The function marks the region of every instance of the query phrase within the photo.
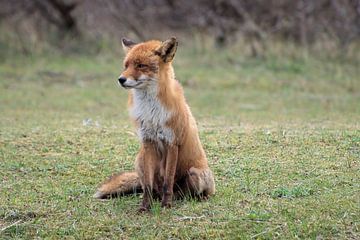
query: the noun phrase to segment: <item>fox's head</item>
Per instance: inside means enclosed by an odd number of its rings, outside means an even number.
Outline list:
[[[133,88],[138,89],[143,89],[149,86],[156,84],[160,78],[160,72],[165,68],[169,66],[174,57],[178,44],[177,39],[173,37],[163,42],[154,40],[137,44],[137,43],[127,39],[122,39],[122,44],[126,55],[124,61],[124,70],[121,74],[118,80],[122,87],[129,89]]]

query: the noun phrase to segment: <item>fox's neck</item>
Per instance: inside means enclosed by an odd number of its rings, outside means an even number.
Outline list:
[[[159,75],[160,81],[162,80],[167,81],[171,80],[175,80],[175,76],[173,67],[172,67],[171,63],[168,63],[160,65],[159,71]]]
[[[173,106],[175,95],[174,96],[175,88],[174,90],[175,82],[175,77],[174,70],[171,64],[172,63],[168,63],[161,66],[160,65],[159,73],[159,77],[157,89],[158,90],[157,95],[162,104],[163,104],[168,108],[173,108]]]

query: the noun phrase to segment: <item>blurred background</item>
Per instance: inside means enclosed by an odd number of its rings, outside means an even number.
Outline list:
[[[184,39],[197,40],[201,46],[207,43],[222,48],[240,41],[247,47],[249,55],[254,56],[263,55],[267,48],[270,40],[290,41],[306,48],[317,48],[321,45],[321,50],[334,51],[340,51],[344,55],[351,53],[353,45],[358,42],[360,31],[360,0],[297,0],[293,1],[285,0],[215,0],[211,1],[203,0],[182,1],[168,0],[109,0],[105,1],[99,0],[0,0],[0,49],[2,53],[14,49],[24,54],[28,54],[50,48],[56,48],[65,51],[80,51],[80,46],[87,51],[97,51],[109,44],[119,44],[121,37],[126,36],[138,41],[156,38],[164,39],[170,35],[175,35]],[[76,40],[81,40],[81,44],[76,45]]]
[[[62,115],[68,122],[71,118],[79,122],[88,115],[103,116],[104,120],[127,118],[127,111],[120,111],[118,102],[126,101],[127,91],[117,91],[116,80],[122,69],[123,52],[120,41],[124,37],[140,42],[150,39],[166,39],[175,35],[180,43],[174,63],[177,78],[186,89],[187,97],[199,121],[216,126],[225,122],[230,126],[253,123],[264,124],[272,121],[279,123],[298,122],[302,125],[310,119],[321,122],[330,120],[348,124],[359,119],[360,66],[360,0],[275,0],[198,0],[186,1],[164,0],[106,0],[0,0],[0,68],[3,108],[6,113],[11,109],[17,109],[19,114],[24,114],[24,108],[35,117],[37,111]],[[34,107],[43,105],[43,109]],[[233,111],[227,111],[230,105]]]

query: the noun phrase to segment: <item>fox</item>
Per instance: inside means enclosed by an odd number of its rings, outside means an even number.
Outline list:
[[[215,193],[215,184],[213,172],[209,168],[206,155],[199,138],[197,125],[184,96],[183,89],[180,83],[176,80],[172,63],[179,43],[174,36],[164,41],[154,40],[138,43],[125,38],[121,40],[125,55],[123,66],[123,70],[118,79],[120,86],[129,91],[128,100],[128,108],[130,117],[135,125],[140,143],[140,149],[135,160],[135,170],[131,172],[125,172],[113,175],[98,187],[94,197],[100,199],[109,198],[129,193],[142,192],[143,196],[139,211],[149,211],[155,199],[160,199],[162,208],[171,208],[174,198],[189,196],[206,199]]]

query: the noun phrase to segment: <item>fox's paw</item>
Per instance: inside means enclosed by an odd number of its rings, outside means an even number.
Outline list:
[[[138,210],[138,212],[149,212],[150,210],[150,206],[151,208],[150,202],[148,201],[143,200],[143,201],[140,206]]]
[[[150,210],[150,206],[145,206],[141,205],[138,210],[138,212],[143,213],[151,211]]]
[[[172,206],[172,204],[168,202],[169,203],[162,203],[161,206],[163,208],[171,208]]]
[[[172,205],[171,201],[164,201],[164,199],[161,203],[161,207],[164,208],[171,208],[172,206]]]
[[[199,200],[202,201],[208,201],[209,199],[209,195],[205,194],[203,194],[199,196]]]

